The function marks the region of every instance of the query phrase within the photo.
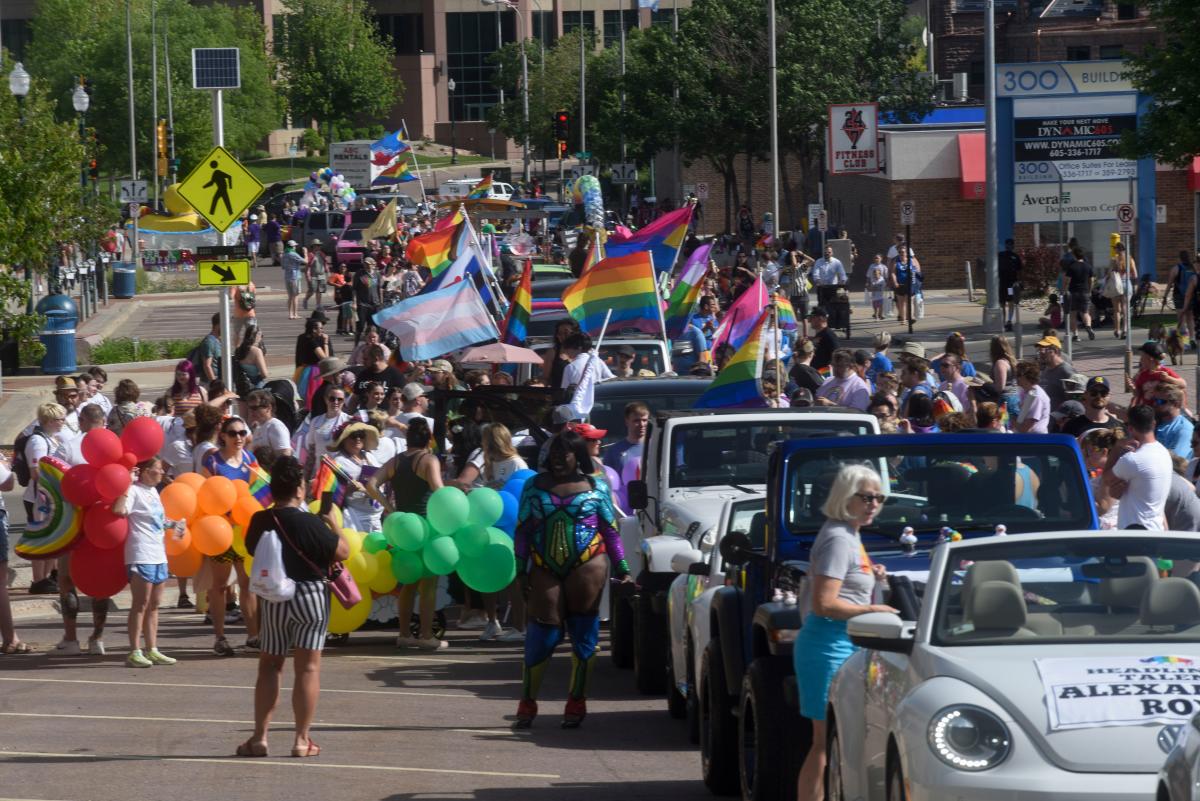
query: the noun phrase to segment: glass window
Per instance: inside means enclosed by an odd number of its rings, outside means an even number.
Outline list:
[[[1124,57],[1125,49],[1123,45],[1115,44],[1117,45],[1099,45],[1099,59],[1120,59]]]
[[[451,110],[454,121],[485,120],[487,110],[499,100],[499,91],[493,84],[495,68],[487,59],[498,49],[497,24],[498,15],[493,11],[446,13],[447,63],[448,77],[455,81],[455,90],[450,94]],[[515,14],[505,13],[499,16],[503,42],[515,41]]]
[[[568,33],[580,27],[581,11],[562,11],[563,29],[564,34]],[[596,28],[595,15],[595,11],[582,11],[583,26],[585,29],[594,33]]]
[[[551,48],[557,40],[556,29],[553,11],[533,11],[531,15],[532,38],[542,42],[545,48]]]
[[[596,387],[595,402],[589,417],[592,424],[608,431],[603,441],[606,445],[626,437],[626,428],[624,420],[624,411],[627,404],[633,401],[647,401],[654,412],[690,410],[696,400],[710,382],[702,379],[684,379],[672,383],[671,389],[667,390],[648,380],[622,380],[606,382]]]
[[[955,11],[962,12],[981,12],[985,10],[986,0],[956,0],[955,5]],[[994,7],[996,11],[1007,10],[1016,10],[1019,5],[1018,0],[994,0]]]
[[[1081,16],[1098,16],[1102,13],[1104,6],[1104,0],[1058,0],[1052,3],[1048,0],[1035,0],[1030,7],[1031,18],[1047,18]]]
[[[673,9],[660,6],[659,10],[651,12],[651,27],[660,27],[673,28],[674,13]],[[679,16],[682,17],[686,9],[679,9]]]
[[[1066,49],[1066,60],[1071,61],[1083,61],[1091,59],[1091,45],[1082,45],[1080,46],[1068,46]]]
[[[376,21],[381,33],[385,39],[391,41],[394,51],[398,54],[416,54],[424,51],[423,28],[423,16],[417,12],[407,14],[381,14],[376,16]]]
[[[603,11],[604,29],[604,44],[606,48],[612,46],[619,46],[622,15],[624,19],[624,27],[626,32],[638,28],[638,11],[627,9],[623,11],[609,10]]]
[[[26,48],[31,40],[31,20],[25,19],[2,19],[0,23],[0,45],[9,52],[11,59],[15,61],[23,59],[26,55]]]

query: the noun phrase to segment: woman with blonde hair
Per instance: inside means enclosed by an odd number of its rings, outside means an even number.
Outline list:
[[[1017,363],[1017,358],[1011,345],[1005,336],[998,334],[992,336],[989,345],[989,354],[991,361],[991,372],[992,382],[1001,389],[1003,400],[1007,408],[1009,417],[1013,419],[1018,415],[1020,408],[1020,397],[1015,368]]]
[[[1114,254],[1109,277],[1105,280],[1104,294],[1112,299],[1113,307],[1114,336],[1119,339],[1124,336],[1124,324],[1128,325],[1128,303],[1130,282],[1136,279],[1137,271],[1135,261],[1127,252],[1124,244],[1118,242],[1114,247]]]
[[[511,433],[505,425],[498,423],[492,423],[483,427],[481,434],[481,445],[470,453],[467,460],[455,483],[465,490],[478,486],[485,486],[498,490],[504,486],[513,474],[528,467],[526,462],[519,456],[513,443]]]

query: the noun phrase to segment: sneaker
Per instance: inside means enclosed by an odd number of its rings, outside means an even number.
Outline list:
[[[29,594],[38,595],[55,595],[59,594],[59,587],[57,582],[53,577],[49,577],[33,582],[32,582],[29,588]]]
[[[126,666],[140,668],[149,668],[153,666],[154,662],[143,654],[142,649],[136,649],[130,653],[126,660]]]
[[[1013,323],[1011,322],[1007,322],[1004,327],[1004,331],[1011,332],[1013,329]]]
[[[169,657],[163,654],[155,648],[150,648],[145,657],[152,663],[158,665],[174,665],[177,661],[175,658]],[[133,653],[141,654],[140,650]]]
[[[1092,327],[1086,327],[1085,329],[1087,333],[1090,340],[1095,340],[1095,333]]]
[[[489,641],[497,639],[503,632],[503,627],[496,621],[489,621],[486,625],[482,633],[479,638],[482,641]]]
[[[193,609],[195,606],[194,602],[186,595],[181,595],[176,606],[177,609]]]
[[[206,625],[212,625],[212,619],[210,614],[206,613],[204,617],[203,623]]]
[[[396,649],[414,648],[418,647],[419,639],[407,636],[398,636],[396,642]]]
[[[449,646],[449,642],[435,638],[430,638],[428,639],[421,639],[416,641],[416,647],[421,650],[432,651],[446,650]]]
[[[222,656],[231,656],[235,655],[235,651],[226,638],[222,637],[215,640],[213,647],[213,652]]]
[[[252,638],[248,638],[243,646],[247,650],[256,652],[260,650],[260,642],[259,638],[256,637]]]
[[[1080,341],[1080,337],[1078,333],[1077,332],[1072,335],[1072,341],[1074,342],[1078,342]]]
[[[55,646],[56,651],[63,655],[80,655],[82,651],[77,640],[66,640],[64,639]]]
[[[234,624],[240,622],[242,618],[240,611],[235,609],[234,611],[226,612],[225,617],[225,624]]]
[[[98,638],[89,638],[88,643],[88,653],[92,655],[98,655],[102,656],[106,655],[106,650],[103,641]]]
[[[526,636],[525,632],[513,628],[505,631],[496,638],[496,641],[501,642],[524,642]]]
[[[486,627],[487,619],[483,614],[475,613],[469,613],[458,620],[457,627],[460,629],[470,629],[477,628],[482,629]]]

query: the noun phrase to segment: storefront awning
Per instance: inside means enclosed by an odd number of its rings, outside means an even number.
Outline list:
[[[1200,156],[1193,158],[1188,170],[1188,191],[1200,192]]]
[[[983,200],[986,192],[986,174],[985,135],[981,132],[957,134],[960,170],[960,195],[963,200]]]

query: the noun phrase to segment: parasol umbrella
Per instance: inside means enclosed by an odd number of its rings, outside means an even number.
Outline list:
[[[543,357],[531,349],[498,342],[493,343],[469,348],[462,352],[460,359],[461,363],[478,364],[543,364]]]

